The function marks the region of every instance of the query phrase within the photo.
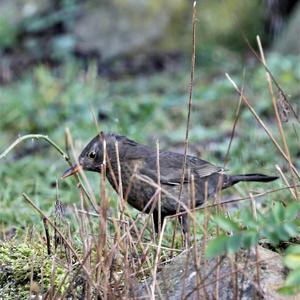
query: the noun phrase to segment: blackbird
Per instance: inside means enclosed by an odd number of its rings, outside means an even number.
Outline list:
[[[179,212],[184,212],[187,208],[191,207],[191,198],[196,208],[201,206],[207,197],[212,197],[218,190],[227,188],[239,182],[244,181],[271,182],[279,177],[273,176],[269,176],[257,173],[240,175],[228,175],[224,173],[224,168],[215,166],[211,163],[193,156],[187,155],[185,173],[183,178],[183,171],[184,155],[178,153],[163,151],[159,151],[159,161],[160,169],[158,174],[157,161],[157,151],[145,145],[136,142],[126,137],[111,133],[109,134],[100,133],[89,142],[80,155],[78,160],[79,164],[72,167],[63,174],[62,178],[65,178],[78,172],[81,167],[84,170],[96,172],[100,173],[104,157],[104,148],[106,153],[106,161],[105,166],[107,179],[115,190],[119,193],[119,177],[121,177],[121,183],[124,199],[132,206],[138,210],[147,213],[153,213],[153,218],[156,232],[159,230],[158,201],[155,201],[157,193],[158,187],[161,187],[161,225],[166,216],[174,215]],[[184,232],[186,233],[188,229],[186,214],[182,214],[181,224]],[[193,175],[194,189],[194,197],[191,196],[191,175]],[[120,172],[122,176],[118,176],[118,164],[116,142],[118,146]]]

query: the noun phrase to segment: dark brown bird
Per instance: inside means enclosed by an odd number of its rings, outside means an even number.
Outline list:
[[[190,207],[191,199],[191,174],[194,179],[195,195],[194,200],[196,208],[204,203],[206,193],[208,197],[214,196],[218,189],[225,189],[241,181],[246,181],[269,182],[277,179],[279,177],[260,174],[230,175],[226,175],[223,169],[196,157],[188,155],[186,161],[186,167],[180,199],[180,204],[178,208],[178,204],[184,159],[184,155],[172,152],[160,151],[159,156],[160,172],[160,182],[158,182],[157,161],[157,152],[148,146],[141,144],[127,138],[127,137],[114,134],[105,134],[101,133],[92,139],[79,156],[79,164],[66,171],[62,176],[65,178],[78,172],[80,168],[88,171],[101,172],[101,166],[103,163],[103,158],[104,148],[106,148],[106,172],[107,178],[114,189],[118,192],[118,164],[116,148],[116,143],[118,144],[119,160],[121,171],[121,180],[124,199],[135,208],[146,213],[153,212],[153,216],[156,232],[159,228],[158,219],[158,208],[155,194],[159,185],[161,186],[161,224],[166,216],[173,215],[180,211],[186,211],[186,208]],[[186,232],[187,228],[186,217],[182,218],[183,231]]]

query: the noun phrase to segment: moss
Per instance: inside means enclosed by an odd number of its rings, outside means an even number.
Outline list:
[[[13,296],[19,299],[28,299],[31,288],[32,293],[44,293],[49,289],[52,276],[54,276],[53,284],[55,289],[59,288],[60,284],[68,271],[57,257],[51,257],[47,255],[46,246],[41,243],[37,240],[36,241],[17,243],[14,241],[4,242],[0,242],[0,298],[7,299]],[[60,288],[60,292],[63,293],[66,286],[65,284],[64,287]],[[53,266],[55,266],[55,270],[53,273]]]
[[[239,50],[246,48],[246,44],[243,38],[244,34],[250,41],[254,40],[257,34],[262,35],[263,31],[263,6],[260,1],[254,0],[249,0],[241,1],[237,0],[215,1],[209,1],[205,0],[200,3],[198,8],[199,14],[198,18],[199,22],[199,28],[201,28],[202,37],[198,39],[200,46],[208,44],[215,45],[215,44],[222,45],[230,49]],[[220,27],[220,19],[222,25]]]

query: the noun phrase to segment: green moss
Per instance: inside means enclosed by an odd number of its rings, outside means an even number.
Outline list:
[[[247,0],[241,1],[237,0],[215,1],[206,1],[208,0],[199,2],[198,13],[198,17],[199,23],[198,28],[201,28],[201,32],[202,36],[198,40],[199,45],[201,48],[205,45],[212,45],[214,48],[216,44],[225,46],[227,48],[237,50],[246,49],[246,44],[243,37],[244,34],[250,41],[254,40],[257,34],[262,35],[263,31],[263,6],[259,0]]]
[[[54,278],[53,282],[54,288],[58,288],[60,284],[67,272],[66,267],[62,264],[58,258],[48,256],[45,245],[37,240],[29,242],[22,242],[22,243],[14,241],[4,242],[0,242],[0,298],[7,299],[10,297],[21,299],[28,299],[30,291],[44,293],[49,289],[52,278]],[[64,285],[59,292],[63,293],[66,285]],[[54,272],[53,270],[53,266],[55,266]],[[33,283],[31,287],[29,285]]]

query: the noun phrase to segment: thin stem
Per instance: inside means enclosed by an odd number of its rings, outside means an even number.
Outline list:
[[[180,182],[180,186],[178,198],[177,213],[179,212],[180,204],[180,200],[185,176],[188,147],[189,130],[191,117],[192,101],[193,90],[194,76],[195,71],[196,43],[196,0],[193,4],[192,26],[192,48],[191,69],[191,74],[189,86],[189,91],[188,112],[185,137],[184,148],[184,158],[182,168],[182,173]],[[174,248],[175,236],[176,234],[177,222],[176,220],[175,224],[173,236],[172,241],[172,247],[170,248]]]
[[[226,76],[233,86],[238,94],[241,96],[244,102],[250,111],[258,122],[264,129],[276,147],[285,159],[289,162],[289,160],[285,153],[274,137],[270,130],[269,130],[265,124],[257,114],[256,112],[245,95],[244,95],[233,80],[227,72],[226,74]],[[297,170],[293,164],[291,166],[296,176],[300,179],[300,176]]]
[[[277,124],[280,134],[284,148],[290,170],[292,177],[293,184],[295,185],[295,179],[293,170],[291,157],[285,134],[283,128],[276,101],[274,94],[271,77],[269,72],[267,70],[266,72],[266,76],[271,97],[276,120]],[[263,49],[262,46],[259,36],[257,36],[257,41],[259,48],[260,53],[263,64],[266,65],[266,62]],[[298,201],[298,194],[296,188],[295,189],[295,194]]]
[[[69,164],[71,167],[71,162],[69,156],[53,141],[46,135],[38,134],[29,134],[20,137],[15,140],[4,152],[0,154],[0,160],[6,157],[8,153],[20,143],[25,140],[32,139],[42,139],[46,141],[56,149],[63,157]]]
[[[157,183],[159,187],[158,192],[158,208],[157,212],[158,216],[158,240],[160,237],[162,223],[161,225],[161,193],[160,176],[160,163],[159,152],[160,154],[159,147],[159,142],[157,139],[156,146],[156,154],[157,158],[156,162],[157,172]]]
[[[68,247],[76,259],[77,261],[82,267],[85,272],[85,274],[90,282],[91,282],[99,294],[100,292],[96,285],[92,279],[89,272],[87,270],[83,263],[78,254],[73,247],[70,242],[64,235],[55,225],[45,214],[41,209],[34,204],[34,203],[26,193],[22,193],[23,198],[38,212],[41,216],[47,220],[48,224],[50,224],[52,228],[54,228],[57,232],[64,242]]]

